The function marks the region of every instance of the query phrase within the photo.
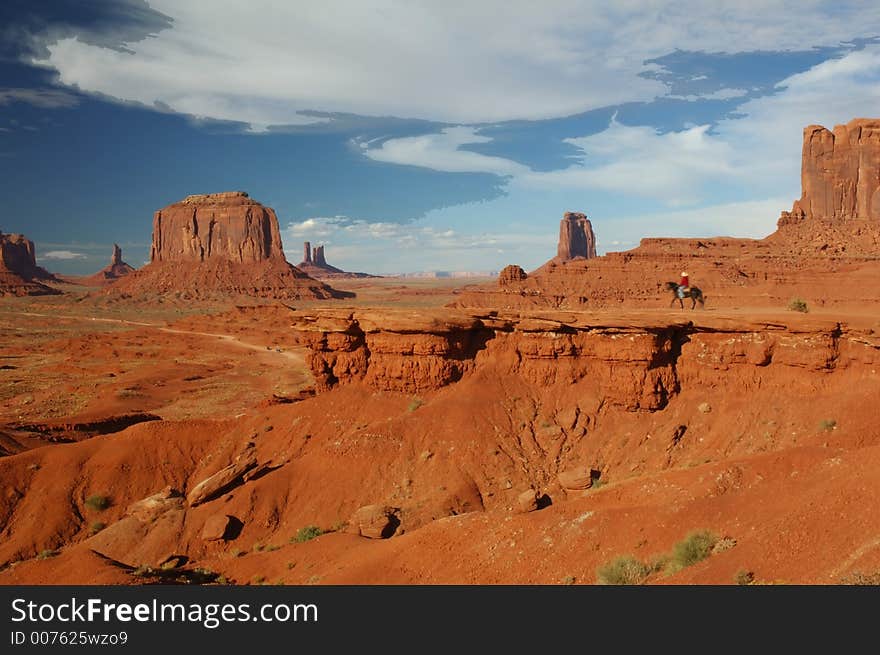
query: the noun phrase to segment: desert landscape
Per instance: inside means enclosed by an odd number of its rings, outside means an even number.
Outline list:
[[[880,584],[880,425],[880,119],[857,118],[831,129],[812,124],[803,129],[801,195],[767,238],[644,238],[636,248],[599,254],[587,207],[562,208],[557,253],[532,272],[512,261],[495,279],[380,277],[330,266],[333,250],[305,243],[299,266],[286,261],[276,212],[241,190],[192,195],[154,212],[149,264],[134,269],[115,245],[107,268],[90,276],[58,275],[39,266],[28,235],[0,234],[0,584],[553,584]],[[685,270],[705,302],[678,304],[666,284]]]

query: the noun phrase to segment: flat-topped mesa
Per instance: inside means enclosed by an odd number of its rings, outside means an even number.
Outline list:
[[[225,192],[190,196],[155,212],[150,263],[108,287],[105,293],[127,299],[166,297],[182,300],[202,299],[211,300],[240,296],[281,299],[316,299],[354,297],[351,292],[337,291],[288,263],[284,255],[277,216],[272,208],[263,205],[242,192]]]
[[[566,212],[560,224],[560,230],[557,254],[558,259],[562,261],[568,261],[578,257],[588,259],[596,257],[595,237],[591,223],[584,213]]]
[[[839,221],[857,219],[880,223],[880,119],[859,118],[844,125],[836,125],[832,131],[818,125],[808,125],[803,132],[802,167],[802,197],[794,203],[791,212],[783,212],[778,226],[814,219]]]
[[[213,260],[225,260],[237,263],[248,263],[272,259],[285,261],[278,223],[274,210],[252,199],[244,192],[224,192],[209,194],[191,195],[156,212],[154,216],[151,262],[176,261],[199,262]]]

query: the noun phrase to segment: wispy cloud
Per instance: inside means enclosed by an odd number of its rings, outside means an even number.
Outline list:
[[[54,250],[42,254],[38,259],[53,260],[68,260],[83,259],[87,258],[87,255],[83,253],[66,250]]]
[[[67,108],[77,106],[80,100],[77,96],[60,90],[41,88],[0,88],[0,105],[6,105],[16,102],[26,103],[43,109]]]

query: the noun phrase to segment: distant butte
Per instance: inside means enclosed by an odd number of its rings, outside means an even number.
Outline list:
[[[191,195],[156,212],[154,216],[150,263],[109,287],[108,294],[129,296],[172,296],[184,299],[203,299],[234,295],[284,299],[318,299],[350,296],[312,278],[285,260],[277,217],[273,209],[265,206],[240,191],[208,194]]]
[[[315,278],[373,278],[378,276],[357,272],[348,272],[330,265],[326,261],[324,249],[324,245],[312,247],[310,241],[305,241],[303,245],[303,260],[296,266],[302,271]]]
[[[110,264],[98,272],[91,276],[78,280],[79,283],[91,286],[98,286],[112,283],[126,276],[135,271],[133,267],[126,263],[122,259],[122,249],[116,244],[114,244]]]
[[[48,295],[61,293],[57,290],[43,283],[58,281],[52,274],[36,264],[34,243],[21,234],[5,234],[0,231],[0,295],[24,296],[29,295]]]

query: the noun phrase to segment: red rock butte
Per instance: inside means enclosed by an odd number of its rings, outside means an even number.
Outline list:
[[[303,260],[296,266],[301,270],[311,276],[317,278],[363,278],[378,277],[369,274],[356,272],[348,272],[333,266],[327,263],[325,255],[325,246],[323,245],[312,247],[310,241],[305,241],[303,245]]]
[[[114,244],[110,264],[91,276],[76,281],[82,284],[100,286],[110,284],[126,276],[135,271],[133,267],[123,261],[121,248],[116,244]]]
[[[36,264],[34,243],[21,234],[5,234],[0,231],[0,295],[12,295],[16,296],[56,294],[60,292],[42,283],[46,281],[57,281],[54,276]]]
[[[473,288],[461,294],[455,307],[537,308],[571,309],[657,306],[667,294],[666,282],[677,281],[680,270],[688,270],[692,286],[701,288],[712,306],[735,306],[745,302],[754,306],[786,306],[794,296],[821,306],[857,299],[865,303],[880,304],[880,290],[875,282],[880,271],[880,119],[855,119],[830,131],[814,124],[804,128],[802,158],[802,195],[790,211],[783,211],[774,233],[761,240],[723,237],[699,238],[644,238],[638,247],[624,252],[610,252],[601,257],[583,258],[584,246],[596,248],[589,222],[583,214],[566,214],[561,225],[557,256],[527,276],[505,276],[495,285]]]
[[[111,287],[107,292],[132,297],[169,294],[184,299],[240,295],[285,299],[342,297],[346,295],[312,278],[285,260],[277,217],[273,209],[264,206],[241,191],[218,193],[193,195],[157,211],[154,216],[150,264]]]

